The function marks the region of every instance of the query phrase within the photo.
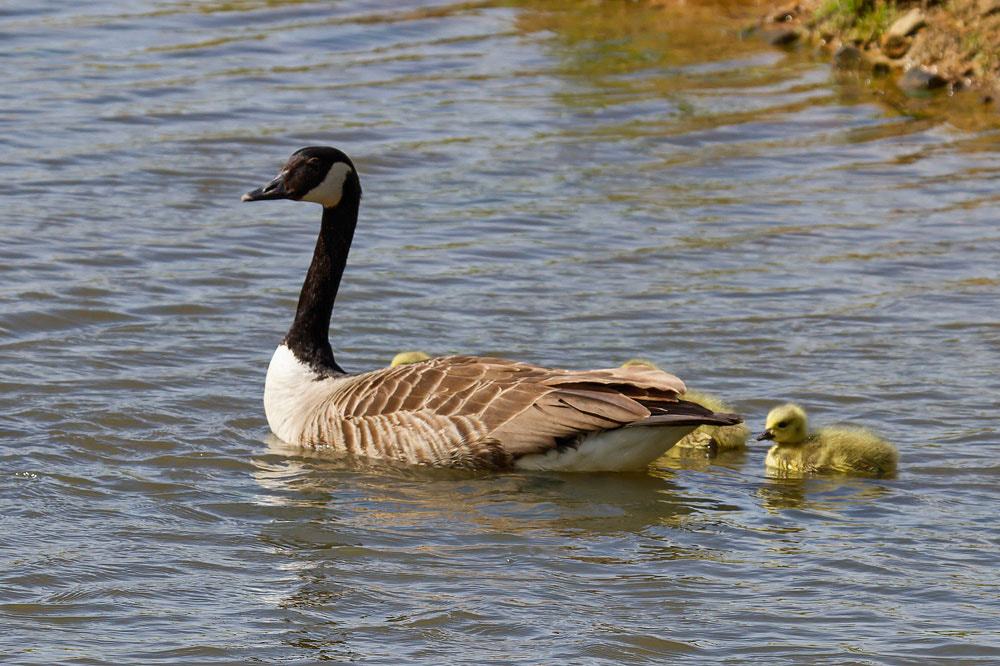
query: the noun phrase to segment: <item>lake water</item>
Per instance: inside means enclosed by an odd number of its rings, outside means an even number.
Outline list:
[[[266,2],[13,2],[0,7],[0,208],[0,660],[5,664],[598,664],[723,663],[850,664],[996,663],[1000,658],[1000,440],[997,415],[1000,390],[1000,124],[973,100],[908,99],[889,83],[836,72],[812,52],[786,53],[739,34],[753,8],[697,4],[656,8],[627,2]],[[314,144],[337,145],[355,158],[365,190],[362,215],[331,333],[338,360],[351,371],[383,366],[399,349],[490,354],[561,367],[605,367],[644,357],[730,402],[758,433],[769,408],[787,399],[804,403],[818,425],[851,420],[872,427],[900,446],[901,464],[896,478],[768,479],[762,446],[716,459],[673,459],[636,474],[483,474],[393,466],[285,447],[268,434],[261,401],[266,362],[289,324],[318,227],[319,209],[303,204],[240,204],[240,195],[269,179],[292,150]]]

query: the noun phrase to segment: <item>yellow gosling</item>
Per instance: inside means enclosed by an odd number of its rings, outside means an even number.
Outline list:
[[[743,449],[751,434],[750,429],[743,423],[731,426],[712,426],[702,425],[677,443],[674,448],[708,448],[713,453]],[[732,412],[732,408],[715,395],[693,390],[689,390],[681,397],[685,400],[694,402],[714,411]]]
[[[426,352],[420,351],[404,351],[396,354],[391,361],[390,366],[391,367],[428,360],[431,358]]]
[[[765,430],[756,440],[772,440],[776,443],[768,451],[765,463],[768,470],[782,472],[863,474],[879,476],[894,473],[899,455],[894,446],[870,431],[862,428],[843,426],[823,428],[809,434],[807,428],[807,418],[804,410],[796,404],[785,404],[771,410],[766,418]]]
[[[702,425],[683,438],[668,451],[666,455],[683,456],[684,450],[697,449],[706,449],[713,455],[719,452],[743,449],[751,433],[747,425],[741,423],[733,426],[714,426]],[[681,398],[693,402],[717,412],[733,412],[732,408],[714,395],[689,389]],[[648,367],[654,369],[659,369],[655,363],[641,359],[632,359],[623,363],[621,367]]]
[[[619,366],[623,368],[630,367],[645,367],[657,370],[661,369],[657,365],[649,361],[641,359],[631,359],[621,364],[623,365]]]

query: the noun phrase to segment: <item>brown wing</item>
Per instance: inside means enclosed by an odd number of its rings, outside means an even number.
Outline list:
[[[325,423],[317,425],[317,437],[362,454],[435,464],[505,467],[521,455],[542,452],[585,433],[624,426],[670,413],[670,407],[684,405],[676,397],[685,390],[681,380],[663,371],[641,367],[585,371],[550,369],[507,360],[480,357],[454,356],[386,368],[340,380],[331,398]]]

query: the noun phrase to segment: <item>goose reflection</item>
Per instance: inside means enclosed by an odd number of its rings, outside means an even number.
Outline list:
[[[521,534],[551,530],[556,533],[612,534],[637,533],[652,525],[674,525],[690,516],[711,509],[711,500],[684,495],[668,471],[652,469],[633,473],[500,473],[414,466],[367,458],[330,450],[294,447],[271,435],[266,441],[266,453],[253,457],[253,478],[263,491],[254,499],[258,504],[339,512],[338,519],[359,529],[388,527],[419,530],[433,524],[455,533],[498,532]]]
[[[262,490],[254,499],[258,505],[284,508],[288,521],[338,521],[360,535],[365,529],[434,530],[454,535],[455,539],[484,533],[574,535],[585,538],[609,535],[645,534],[652,527],[698,528],[702,517],[738,507],[723,507],[711,493],[696,494],[675,479],[673,470],[717,474],[739,480],[746,465],[742,452],[713,459],[664,459],[644,473],[503,473],[410,466],[332,451],[294,447],[271,435],[266,441],[266,452],[253,458],[253,478]],[[847,477],[821,478],[771,478],[752,491],[763,509],[778,512],[789,509],[840,510],[846,505],[871,503],[891,490],[870,480]]]

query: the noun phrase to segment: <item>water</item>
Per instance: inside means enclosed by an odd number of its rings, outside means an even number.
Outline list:
[[[650,8],[633,3],[109,2],[5,3],[0,78],[0,206],[0,658],[5,664],[626,663],[994,664],[1000,657],[997,397],[1000,134],[991,115],[938,99],[908,100],[889,84],[834,74],[822,60],[737,38],[745,16],[738,5]],[[762,447],[712,460],[672,460],[641,474],[482,474],[406,468],[287,448],[268,434],[260,401],[266,362],[289,322],[318,226],[318,212],[306,204],[240,204],[239,195],[269,179],[290,152],[308,144],[337,144],[358,163],[367,197],[331,332],[338,358],[348,369],[376,368],[402,349],[493,354],[562,367],[600,367],[642,356],[725,398],[759,431],[768,408],[788,398],[807,404],[816,424],[851,420],[874,427],[901,448],[900,472],[892,479],[769,479]]]

